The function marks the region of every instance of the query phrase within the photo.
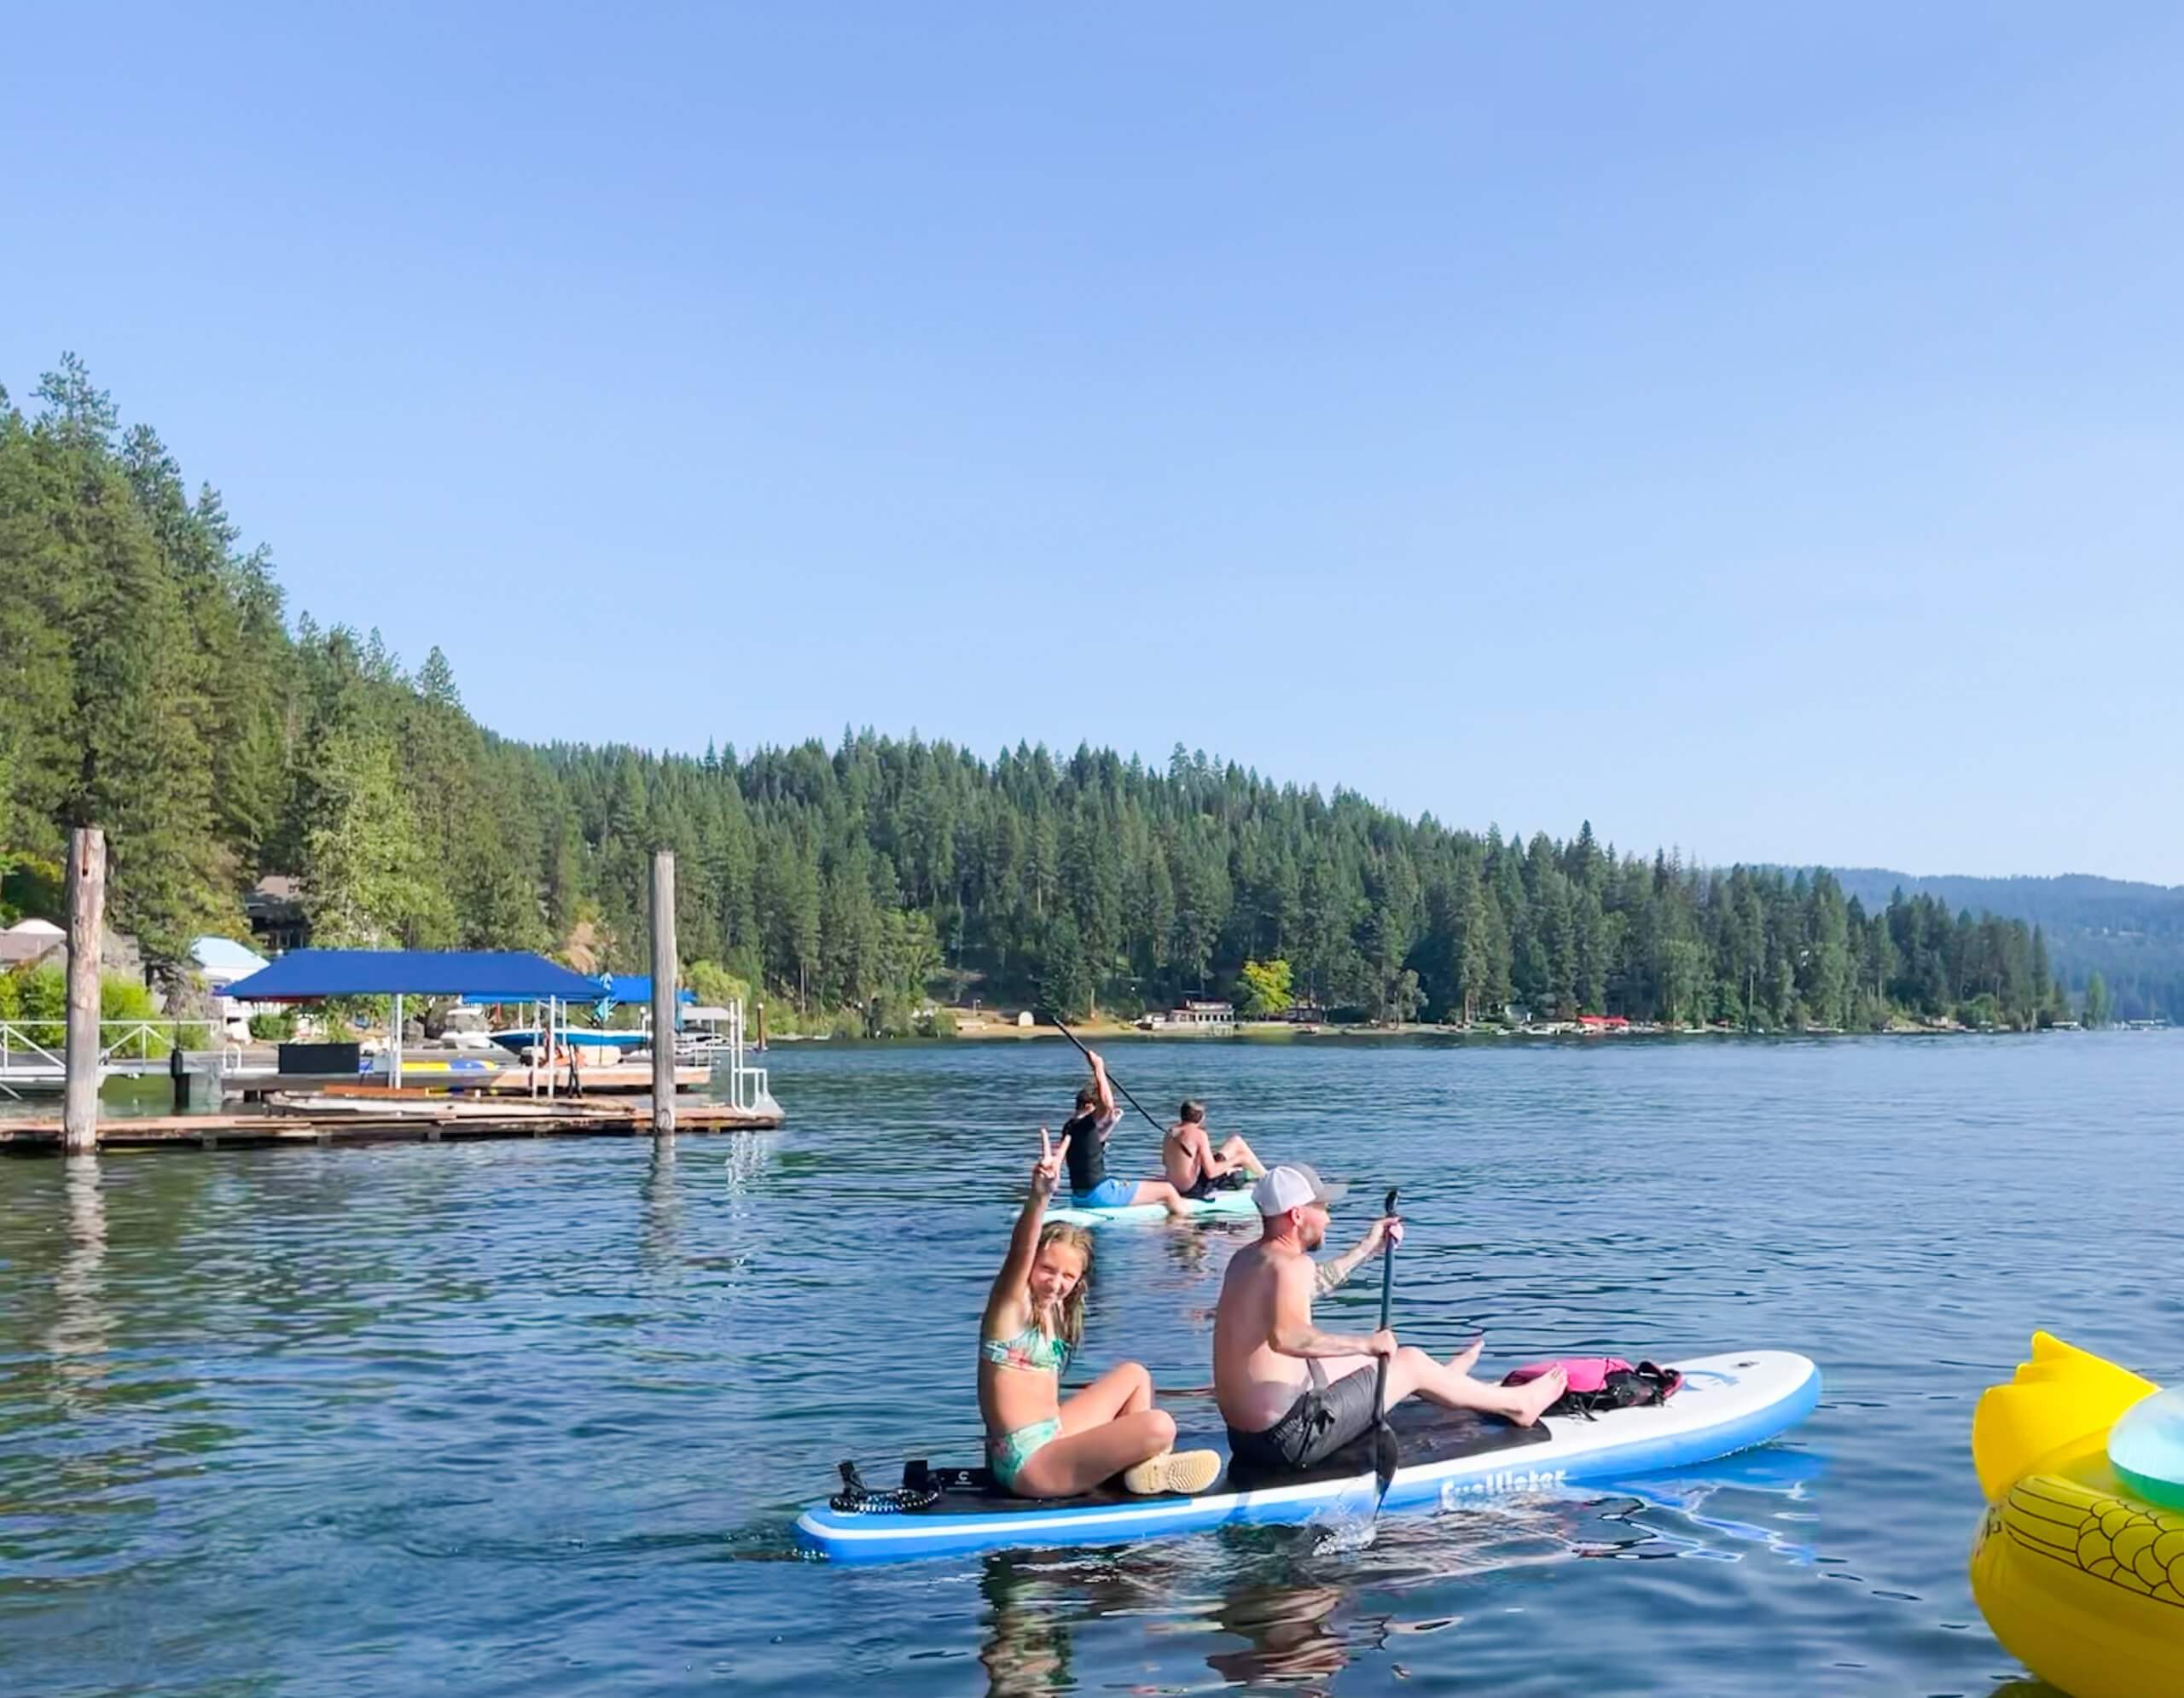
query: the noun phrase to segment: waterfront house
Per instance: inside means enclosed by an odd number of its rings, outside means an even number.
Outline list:
[[[311,932],[301,898],[300,880],[287,875],[269,875],[260,878],[244,900],[245,916],[253,935],[260,948],[271,956],[308,946]]]
[[[28,918],[0,932],[0,970],[21,969],[28,972],[47,963],[64,969],[67,954],[65,929],[44,919]]]
[[[61,926],[44,919],[29,917],[0,933],[0,971],[33,972],[45,968],[66,974],[69,955],[66,932]],[[102,939],[102,971],[142,978],[143,969],[142,954],[135,937],[107,928]]]
[[[217,996],[224,992],[228,986],[263,968],[268,964],[266,958],[233,939],[209,934],[194,939],[190,961],[207,990]],[[279,1009],[246,1003],[227,1003],[225,1020],[229,1036],[238,1040],[248,1037],[248,1020],[260,1013],[276,1013]]]

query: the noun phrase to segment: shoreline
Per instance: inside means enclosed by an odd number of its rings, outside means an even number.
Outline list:
[[[1665,1038],[1772,1041],[1827,1038],[2033,1036],[2086,1030],[2078,1024],[2022,1030],[2006,1027],[1902,1022],[1862,1030],[1815,1027],[1755,1031],[1719,1026],[1636,1026],[1612,1032],[1588,1032],[1565,1023],[1539,1023],[1517,1027],[1475,1024],[1468,1027],[1435,1023],[1298,1025],[1282,1021],[1238,1021],[1229,1029],[1217,1031],[1147,1028],[1109,1020],[1089,1020],[1069,1028],[1084,1041],[1152,1040],[1188,1043],[1277,1039],[1287,1041],[1436,1038],[1483,1041],[1574,1041],[1589,1044]],[[987,1021],[958,1012],[956,1030],[946,1037],[914,1040],[924,1042],[1029,1040],[1066,1041],[1061,1029],[1045,1022],[1025,1026],[1012,1021]],[[2116,1031],[2164,1031],[2174,1026],[2117,1027]]]

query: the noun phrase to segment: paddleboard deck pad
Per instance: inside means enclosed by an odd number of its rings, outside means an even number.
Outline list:
[[[1810,1412],[1819,1399],[1821,1376],[1813,1363],[1796,1352],[1748,1350],[1673,1363],[1685,1382],[1668,1403],[1585,1416],[1551,1416],[1531,1428],[1409,1400],[1391,1413],[1400,1461],[1384,1506],[1391,1509],[1454,1508],[1484,1497],[1622,1479],[1714,1459],[1777,1438]],[[1356,1495],[1368,1499],[1374,1488],[1371,1433],[1311,1472],[1255,1479],[1225,1468],[1205,1494],[1141,1497],[1111,1489],[1060,1501],[1019,1498],[995,1491],[984,1468],[906,1467],[903,1492],[879,1494],[915,1507],[839,1509],[832,1502],[812,1506],[797,1519],[794,1533],[804,1549],[836,1561],[896,1561],[1006,1547],[1057,1548],[1126,1543],[1237,1524],[1294,1524],[1310,1521]],[[1177,1447],[1222,1443],[1185,1434]]]
[[[1169,1218],[1164,1205],[1155,1203],[1107,1207],[1071,1207],[1048,1208],[1044,1220],[1091,1228],[1121,1223],[1150,1223]],[[1217,1191],[1209,1197],[1187,1201],[1186,1208],[1189,1217],[1243,1217],[1255,1219],[1259,1217],[1249,1188]]]

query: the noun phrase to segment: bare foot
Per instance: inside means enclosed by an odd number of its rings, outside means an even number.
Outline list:
[[[1517,1395],[1516,1403],[1507,1412],[1509,1419],[1517,1426],[1529,1426],[1535,1423],[1548,1407],[1558,1399],[1567,1388],[1566,1373],[1558,1367],[1523,1385],[1511,1388]]]
[[[1483,1334],[1448,1361],[1447,1366],[1456,1372],[1467,1375],[1478,1360],[1483,1352],[1484,1338]]]

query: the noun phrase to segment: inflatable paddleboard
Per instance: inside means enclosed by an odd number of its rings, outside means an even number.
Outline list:
[[[1044,1220],[1086,1227],[1097,1227],[1112,1224],[1155,1222],[1169,1218],[1165,1206],[1155,1203],[1106,1207],[1049,1207],[1044,1212]],[[1208,1198],[1188,1201],[1186,1208],[1190,1217],[1258,1217],[1249,1188],[1217,1192]]]
[[[1409,1400],[1391,1414],[1401,1458],[1384,1506],[1390,1509],[1453,1509],[1486,1497],[1618,1480],[1716,1458],[1771,1440],[1809,1414],[1819,1399],[1821,1378],[1814,1363],[1796,1352],[1747,1350],[1676,1362],[1685,1383],[1667,1403],[1585,1417],[1552,1416],[1530,1428]],[[1137,1497],[1115,1490],[1065,1500],[1027,1500],[990,1492],[980,1470],[925,1470],[931,1500],[917,1508],[844,1510],[827,1503],[808,1509],[794,1523],[797,1539],[804,1549],[837,1561],[887,1561],[1011,1546],[1054,1548],[1126,1543],[1237,1524],[1306,1523],[1345,1500],[1369,1499],[1374,1486],[1371,1434],[1316,1470],[1264,1481],[1234,1478],[1227,1468],[1208,1492],[1194,1497]],[[1210,1442],[1183,1436],[1178,1449]]]

